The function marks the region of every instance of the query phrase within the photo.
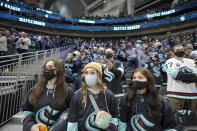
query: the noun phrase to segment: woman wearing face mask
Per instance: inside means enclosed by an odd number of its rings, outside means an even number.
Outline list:
[[[132,80],[128,93],[121,101],[120,121],[118,130],[121,131],[161,131],[171,129],[175,127],[176,125],[172,112],[169,106],[167,101],[161,98],[158,94],[154,84],[154,79],[150,71],[144,68],[139,68],[135,70],[134,70],[131,76],[131,80]]]
[[[81,89],[75,92],[72,100],[69,112],[69,119],[67,131],[102,131],[100,130],[110,131],[117,130],[118,119],[117,118],[117,109],[116,102],[113,96],[113,94],[110,90],[106,89],[105,85],[102,81],[102,68],[100,64],[95,62],[91,62],[84,67],[84,72],[81,77],[82,81],[81,85]],[[102,116],[101,114],[97,113],[97,112],[94,107],[90,98],[90,95],[92,95],[96,102],[95,102],[100,110],[101,111],[105,111],[102,113],[110,115],[108,114],[110,114],[112,118],[110,119],[100,119],[102,123],[99,127],[99,123],[97,123],[97,122],[99,115]],[[108,123],[109,121],[109,126],[108,124],[107,127],[100,126],[103,125],[103,124],[106,126],[104,123]]]
[[[23,106],[22,105],[23,113],[23,131],[39,131],[40,126],[42,125],[46,125],[49,130],[56,122],[62,113],[67,110],[70,104],[73,92],[71,88],[67,86],[66,82],[65,84],[64,69],[63,65],[61,62],[54,60],[49,60],[44,64],[43,69],[43,74],[38,82],[30,91],[26,98],[26,100]]]

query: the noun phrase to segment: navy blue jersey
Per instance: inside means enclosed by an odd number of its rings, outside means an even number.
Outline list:
[[[156,52],[158,53],[158,56],[159,62],[166,61],[166,56],[165,52],[161,51]]]
[[[121,50],[118,55],[117,58],[119,60],[122,62],[127,62],[127,55],[126,50]]]
[[[163,86],[167,86],[167,73],[165,69],[165,65],[164,67],[166,61],[162,61],[164,62],[161,62],[161,66],[162,70],[161,75],[162,73],[162,78],[163,84],[162,82]]]
[[[22,106],[23,114],[24,114],[23,117],[22,122],[23,120],[23,131],[30,131],[31,127],[35,124],[42,123],[46,125],[49,130],[53,125],[54,125],[56,121],[64,111],[66,111],[69,107],[73,92],[72,88],[68,87],[67,87],[65,92],[67,97],[66,98],[66,107],[58,108],[53,104],[55,99],[54,99],[55,97],[53,93],[55,90],[53,89],[49,91],[48,88],[44,88],[43,92],[42,92],[40,97],[38,101],[37,107],[32,107],[34,106],[30,104],[29,99],[29,94],[26,98],[24,105]]]
[[[150,108],[148,104],[148,99],[146,95],[141,95],[137,93],[136,93],[134,97],[131,101],[131,107],[128,107],[127,104],[127,96],[125,96],[121,99],[120,108],[121,106],[120,114],[120,118],[119,129],[125,131],[162,131],[168,129],[170,130],[171,129],[175,128],[176,124],[174,116],[168,103],[166,99],[160,98],[160,106],[162,110],[162,113],[161,118],[157,118],[152,115],[150,111]]]
[[[92,61],[90,57],[86,56],[85,57],[82,61],[81,57],[78,57],[76,61],[76,65],[78,72],[81,72],[81,69],[82,65],[85,65],[91,62]]]
[[[122,77],[124,74],[124,65],[122,64],[123,63],[117,60],[112,60],[111,63],[113,64],[113,68],[109,71],[106,64],[103,64],[103,80],[105,84],[106,84],[108,89],[110,89],[113,93],[117,94],[122,93],[122,88],[121,81]]]
[[[65,70],[69,70],[73,73],[77,73],[76,62],[74,61],[66,61],[64,65]]]
[[[156,87],[161,87],[162,81],[162,74],[161,76],[162,70],[160,64],[158,61],[154,61],[151,59],[150,61],[145,64],[144,68],[145,68],[149,69],[152,73],[154,77],[156,85]]]

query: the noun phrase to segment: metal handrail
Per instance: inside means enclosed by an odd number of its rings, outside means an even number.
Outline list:
[[[21,106],[25,99],[25,97],[29,91],[37,82],[40,76],[42,71],[41,67],[44,63],[47,60],[52,58],[55,59],[64,59],[68,53],[71,49],[71,48],[62,47],[60,48],[41,51],[31,52],[20,54],[13,55],[3,56],[0,57],[0,126],[7,122],[7,121],[11,119],[12,116],[19,112]]]

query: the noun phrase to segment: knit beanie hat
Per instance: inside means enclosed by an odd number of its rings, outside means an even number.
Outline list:
[[[102,77],[102,65],[99,63],[95,62],[91,62],[87,64],[84,68],[85,71],[87,68],[93,68],[97,70],[95,71],[98,71],[101,75]]]

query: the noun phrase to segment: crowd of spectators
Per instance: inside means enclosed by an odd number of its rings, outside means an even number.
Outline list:
[[[197,79],[196,71],[197,57],[197,34],[194,30],[194,32],[190,32],[175,34],[170,34],[164,37],[157,37],[147,38],[146,40],[138,39],[132,39],[128,38],[116,40],[102,40],[104,39],[97,40],[93,39],[87,40],[83,40],[79,39],[76,43],[73,51],[69,53],[65,61],[65,70],[66,82],[70,84],[74,84],[73,88],[76,92],[80,89],[82,81],[81,77],[84,71],[84,67],[91,62],[101,63],[103,72],[103,81],[106,85],[108,89],[114,93],[114,96],[119,95],[123,92],[123,83],[129,78],[125,78],[129,71],[132,71],[137,68],[147,68],[152,74],[154,78],[155,82],[155,86],[158,92],[157,93],[164,95],[169,100],[169,104],[173,112],[178,118],[176,122],[182,126],[192,126],[196,125],[197,119],[197,113],[195,117],[195,113],[197,112],[197,105],[195,96],[196,92],[195,82]],[[191,94],[193,98],[187,97],[188,96],[183,97],[180,95],[184,92],[186,96],[187,94]],[[194,70],[193,75],[191,72],[187,72],[190,67]],[[181,83],[185,86],[181,86],[180,89],[175,85]],[[182,127],[177,127],[178,131],[184,128]],[[179,95],[172,95],[176,92]],[[182,114],[183,110],[187,113]],[[118,97],[116,101],[120,101]],[[184,104],[189,103],[189,106]],[[172,124],[173,122],[168,121]],[[188,88],[183,87],[187,86]],[[177,103],[174,101],[178,101]]]
[[[33,33],[29,33],[17,31],[14,29],[8,30],[1,28],[0,33],[0,56],[11,55],[18,53],[21,54],[21,53],[25,53],[29,51],[37,51],[51,49],[58,48],[64,46],[66,46],[72,44],[72,40],[70,39],[61,38],[60,36],[53,36],[41,35]]]
[[[182,127],[176,127],[176,124],[183,126],[192,126],[196,125],[197,119],[197,111],[196,100],[195,83],[197,79],[197,73],[188,72],[191,66],[194,71],[196,71],[195,63],[197,65],[197,34],[196,30],[184,33],[169,34],[165,36],[150,37],[145,39],[134,39],[127,37],[123,39],[94,39],[96,38],[88,39],[80,39],[75,40],[74,49],[69,53],[64,61],[64,69],[67,83],[72,86],[74,91],[79,91],[83,82],[81,78],[84,72],[84,67],[92,62],[100,63],[102,66],[101,72],[103,81],[111,92],[116,96],[120,95],[123,93],[123,83],[129,78],[125,78],[127,73],[136,69],[140,72],[142,70],[147,72],[154,76],[155,86],[154,93],[158,95],[163,93],[162,90],[165,90],[164,96],[170,101],[166,103],[168,105],[168,109],[162,109],[170,111],[167,113],[163,112],[166,116],[161,118],[161,119],[166,121],[168,126],[164,126],[162,122],[161,122],[159,127],[153,127],[159,129],[163,128],[166,129],[171,128],[182,129]],[[1,31],[0,42],[0,49],[1,56],[14,53],[23,53],[29,51],[30,48],[36,50],[44,50],[59,47],[67,43],[73,43],[71,39],[66,40],[56,37],[43,36],[29,33],[13,31],[13,28],[12,31],[6,30]],[[119,97],[116,97],[116,102],[120,115],[127,116],[118,105],[123,106]],[[175,86],[176,84],[180,84],[186,95],[191,94],[186,98],[188,99],[180,97],[183,91]],[[170,122],[166,119],[168,113],[171,115]],[[174,91],[179,95],[172,95]],[[139,92],[139,97],[144,95]],[[141,106],[142,106],[143,102],[139,102]],[[121,117],[120,117],[120,120],[125,120]],[[180,70],[176,69],[181,66]],[[132,76],[132,80],[136,77]],[[188,86],[186,90],[184,86]],[[179,118],[175,122],[175,118]],[[185,114],[182,114],[184,109]],[[173,63],[173,70],[171,66]],[[149,71],[143,69],[147,68]],[[150,111],[154,110],[152,107]],[[172,62],[176,60],[176,62],[172,63]],[[173,86],[173,90],[172,90],[171,86]],[[179,101],[177,103],[173,101]],[[185,104],[190,104],[186,106]]]

